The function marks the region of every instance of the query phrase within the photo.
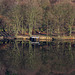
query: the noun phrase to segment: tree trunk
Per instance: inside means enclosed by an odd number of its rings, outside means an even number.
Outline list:
[[[72,32],[72,27],[70,25],[70,33],[69,31],[70,37]]]
[[[60,30],[58,25],[58,37],[60,37]]]
[[[29,25],[29,35],[31,38],[32,34],[32,27],[30,23]]]

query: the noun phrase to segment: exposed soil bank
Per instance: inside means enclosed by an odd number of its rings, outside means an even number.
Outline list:
[[[42,35],[38,36],[40,35],[31,35],[34,37],[40,37],[35,39],[44,40],[50,40],[54,39],[59,40],[75,40],[75,36],[68,36],[56,37],[43,36]],[[30,36],[25,36],[19,35],[15,37],[13,36],[14,37],[10,36],[12,37],[6,37],[6,38],[2,36],[1,35],[0,39],[20,39],[29,40],[30,38]]]
[[[75,36],[64,36],[60,37],[52,37],[52,38],[60,40],[75,40]]]
[[[32,37],[35,37],[36,39],[36,40],[40,39],[38,40],[51,40],[52,38],[48,36],[49,37],[45,36],[41,36],[37,35],[32,35]],[[30,36],[16,36],[17,39],[22,39],[27,40],[25,39],[30,39]],[[36,37],[39,37],[37,38]]]
[[[29,36],[17,36],[14,38],[18,39],[22,39],[26,40],[30,38]]]

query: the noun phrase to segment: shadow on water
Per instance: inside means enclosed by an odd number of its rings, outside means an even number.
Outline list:
[[[4,40],[0,40],[0,75],[75,75],[75,41],[65,41],[67,40],[63,41],[64,40],[58,41],[53,41],[47,42],[49,41],[45,42],[47,41],[39,42],[35,42],[20,40],[12,40],[14,41],[9,40],[9,43],[6,39],[6,41]]]

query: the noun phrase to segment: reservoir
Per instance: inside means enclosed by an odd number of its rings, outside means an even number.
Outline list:
[[[26,40],[28,41],[20,40],[15,39],[17,40],[14,40],[10,41],[12,40],[7,41],[3,40],[0,40],[0,75],[75,75],[75,41],[73,40],[63,40],[57,41],[59,40],[51,41],[45,41],[33,42]]]

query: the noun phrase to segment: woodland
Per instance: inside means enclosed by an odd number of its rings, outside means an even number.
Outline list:
[[[30,35],[28,36],[39,34],[39,31],[41,35],[52,36],[75,36],[75,7],[74,3],[75,5],[75,0],[0,0],[0,36],[5,36],[12,35],[10,36],[25,35]]]

